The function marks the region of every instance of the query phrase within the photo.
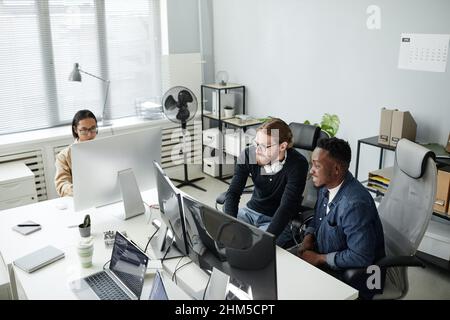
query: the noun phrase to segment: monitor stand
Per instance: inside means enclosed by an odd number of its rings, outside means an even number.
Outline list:
[[[159,230],[155,237],[151,240],[150,244],[152,249],[153,255],[155,259],[160,259],[164,258],[165,259],[183,256],[183,254],[177,250],[174,244],[173,239],[173,234],[165,224],[165,223],[159,220],[155,219],[151,223],[155,225],[157,220],[158,222]]]
[[[124,214],[119,218],[126,220],[135,216],[145,213],[146,211],[136,179],[132,169],[130,168],[118,172],[118,178],[121,191],[122,195],[124,210]]]

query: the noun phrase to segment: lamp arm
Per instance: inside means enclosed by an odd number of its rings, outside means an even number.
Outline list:
[[[79,71],[93,77],[98,79],[104,82],[108,82],[109,84],[109,80],[107,80],[92,74],[85,71],[79,68],[78,69]]]
[[[105,114],[107,103],[108,96],[109,92],[110,81],[108,80],[103,80],[105,81],[107,85],[106,90],[105,100],[103,108],[102,117],[102,121],[106,120],[105,119]]]

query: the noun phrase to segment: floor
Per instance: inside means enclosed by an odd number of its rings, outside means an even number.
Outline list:
[[[419,268],[408,268],[410,289],[405,299],[422,299],[427,300],[450,299],[450,271],[427,263],[425,269]],[[189,178],[192,179],[203,176],[206,178],[196,183],[199,186],[205,188],[207,192],[200,191],[192,187],[183,187],[182,190],[210,206],[214,207],[217,195],[227,190],[228,186],[227,184],[202,173],[200,165],[189,165]],[[172,178],[176,178],[183,179],[183,166],[165,169],[166,173]],[[247,202],[250,198],[251,194],[244,194],[241,200],[241,204]]]

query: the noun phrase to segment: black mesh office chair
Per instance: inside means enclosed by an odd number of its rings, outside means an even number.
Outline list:
[[[329,137],[327,133],[320,130],[320,127],[301,123],[292,122],[289,125],[293,135],[293,147],[308,159],[309,169],[311,166],[311,152],[315,149],[318,140],[325,137]],[[314,207],[317,200],[317,190],[314,186],[311,178],[309,172],[308,173],[305,188],[302,197],[302,204],[300,212],[292,221],[291,226],[292,228],[294,241],[298,243],[302,241],[305,229],[308,222],[314,216]],[[216,207],[225,204],[226,192],[222,192],[216,199]]]

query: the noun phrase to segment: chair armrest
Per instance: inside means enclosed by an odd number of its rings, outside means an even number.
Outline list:
[[[226,193],[227,192],[224,192],[220,194],[219,195],[216,199],[216,203],[222,205],[225,203]]]
[[[375,265],[377,265],[381,268],[398,267],[420,267],[425,268],[425,264],[416,257],[414,256],[392,256],[388,257],[385,257],[376,262]],[[367,268],[354,268],[352,269],[348,269],[344,271],[344,280],[349,282],[353,282],[357,279],[361,279],[363,277],[368,277],[366,272]]]
[[[403,266],[420,267],[425,268],[425,264],[421,261],[415,256],[388,256],[390,257],[385,257],[379,260],[376,264],[381,267],[399,267]]]
[[[294,227],[299,228],[312,217],[314,216],[315,211],[312,209],[305,207],[301,207],[300,212],[293,218],[291,222]]]

